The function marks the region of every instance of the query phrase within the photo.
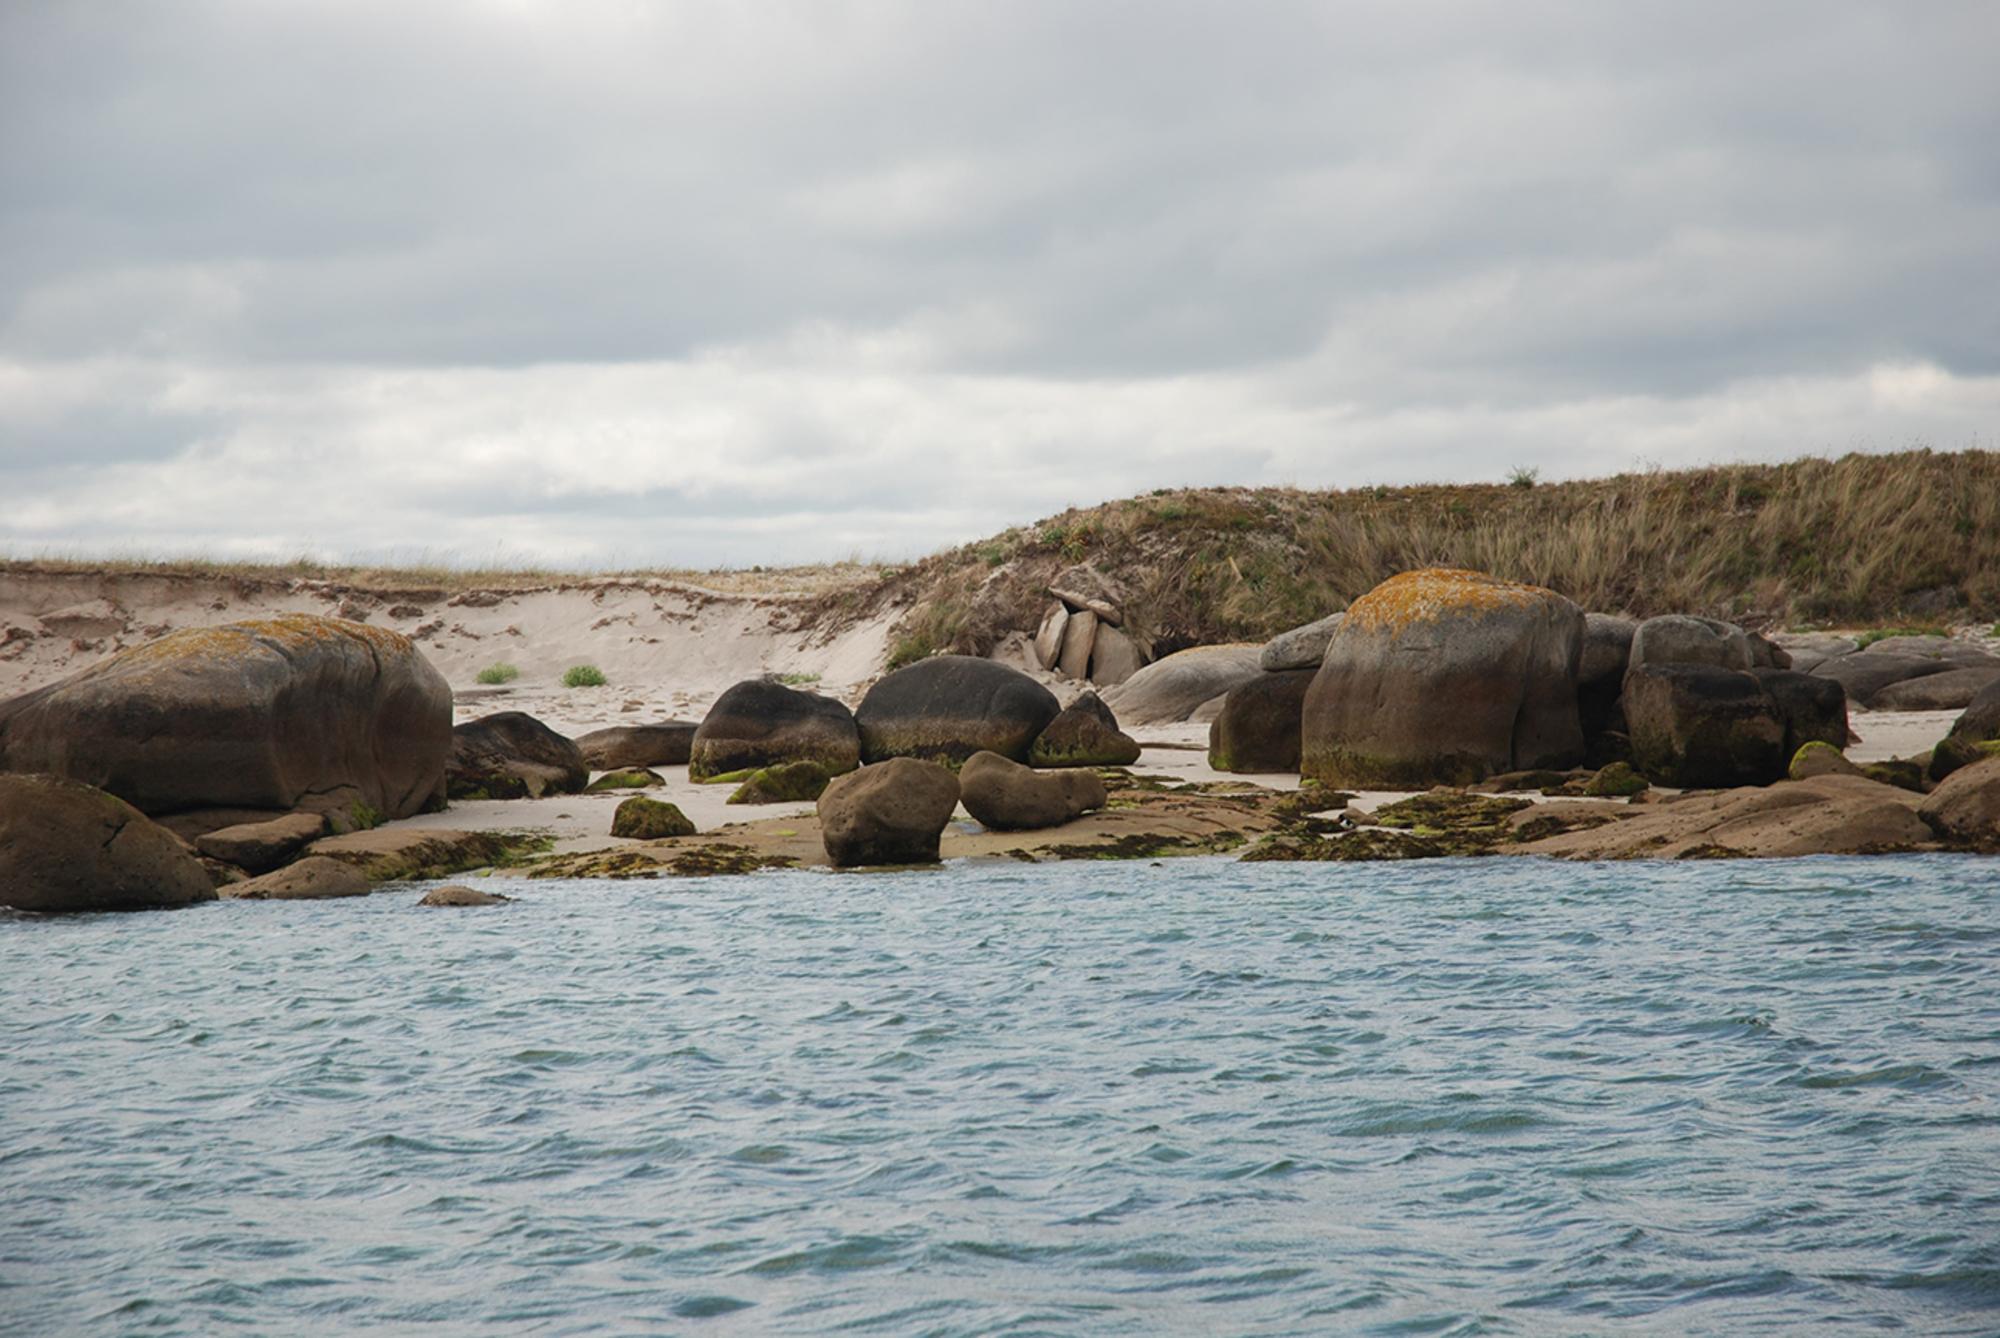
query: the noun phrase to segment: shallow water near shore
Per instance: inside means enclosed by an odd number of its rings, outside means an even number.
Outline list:
[[[1937,856],[1642,865],[1442,861],[1400,865],[1078,864],[639,883],[498,883],[524,900],[488,911],[417,910],[413,888],[351,901],[212,905],[169,914],[0,920],[0,1331],[15,1333],[535,1332],[1211,1333],[1992,1332],[2000,1323],[2000,913],[1993,861]]]

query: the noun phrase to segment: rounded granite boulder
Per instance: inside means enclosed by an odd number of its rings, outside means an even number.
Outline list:
[[[1061,711],[1033,742],[1028,760],[1031,766],[1046,768],[1112,766],[1128,766],[1140,759],[1141,745],[1120,729],[1116,717],[1094,692],[1085,692]]]
[[[1654,783],[1681,788],[1719,788],[1767,785],[1783,777],[1788,763],[1786,722],[1775,702],[1753,673],[1700,663],[1635,664],[1625,679],[1624,710],[1629,724],[1633,766]]]
[[[1230,690],[1209,729],[1209,766],[1218,771],[1257,774],[1297,774],[1300,765],[1302,719],[1305,699],[1317,669],[1295,669],[1265,673]]]
[[[115,911],[175,907],[217,899],[211,876],[181,841],[118,797],[79,782],[55,776],[0,774],[0,904],[21,910],[47,912]]]
[[[1504,771],[1573,766],[1585,757],[1576,686],[1586,620],[1575,604],[1550,590],[1458,569],[1425,569],[1394,576],[1350,605],[1304,698],[1301,733],[1301,773],[1328,784],[1402,788],[1468,784]]]
[[[59,682],[0,704],[0,770],[59,774],[108,791],[149,815],[221,807],[329,812],[353,806],[396,819],[440,805],[452,735],[452,694],[447,682],[402,634],[342,619],[288,615],[207,628],[186,629],[113,655]]]
[[[798,761],[815,762],[829,775],[850,771],[860,763],[861,751],[854,715],[841,701],[814,693],[795,690],[769,678],[742,681],[722,692],[693,735],[688,764],[691,779],[707,781]]]
[[[960,798],[970,816],[991,830],[1037,830],[1062,825],[1107,803],[1107,793],[1102,780],[1094,771],[1071,769],[1042,773],[991,752],[979,752],[966,761],[959,774]]]
[[[462,800],[538,798],[546,794],[568,794],[583,791],[589,779],[589,769],[576,743],[524,712],[502,712],[472,721],[454,728],[448,777],[448,796]]]
[[[1023,673],[994,661],[961,655],[937,655],[889,673],[868,691],[856,713],[862,759],[871,764],[898,757],[924,759],[956,767],[976,752],[991,751],[1015,761],[1026,761],[1036,740],[1061,712],[1058,701],[1050,691]]]
[[[939,863],[940,838],[960,798],[960,779],[941,764],[909,758],[894,758],[853,771],[834,780],[820,797],[817,808],[824,846],[833,864],[842,867]]]

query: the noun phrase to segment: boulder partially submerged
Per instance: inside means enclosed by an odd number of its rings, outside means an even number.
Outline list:
[[[899,756],[849,773],[831,782],[817,803],[824,847],[833,864],[840,867],[929,864],[939,861],[939,840],[960,798],[960,779],[941,764]]]
[[[211,876],[180,841],[123,800],[83,783],[51,775],[0,775],[0,905],[40,912],[117,911],[177,907],[216,898]]]

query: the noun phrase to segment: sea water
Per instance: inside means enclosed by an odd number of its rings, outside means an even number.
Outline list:
[[[414,888],[336,902],[219,904],[162,914],[0,918],[0,1331],[12,1333],[1129,1334],[1994,1333],[2000,1317],[2000,865],[1965,857],[1614,865],[1495,860],[1363,865],[1156,863],[950,866],[931,872],[636,882],[494,882],[521,900],[492,910],[418,910]]]

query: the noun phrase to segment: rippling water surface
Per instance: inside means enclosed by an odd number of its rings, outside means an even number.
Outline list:
[[[492,910],[417,910],[410,889],[346,902],[212,905],[171,914],[0,919],[0,1328],[8,1332],[1133,1333],[1993,1332],[2000,1324],[2000,926],[1993,862],[1930,857],[1656,866],[1485,861],[1363,866],[1156,864],[955,867],[927,874],[515,885],[520,903]]]

